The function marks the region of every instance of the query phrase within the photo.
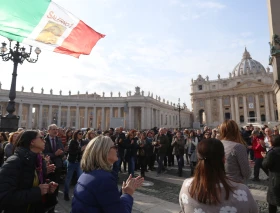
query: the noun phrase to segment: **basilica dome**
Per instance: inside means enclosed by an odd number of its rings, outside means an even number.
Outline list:
[[[245,49],[245,53],[244,51],[243,56],[241,62],[237,64],[232,72],[232,76],[238,76],[252,74],[257,74],[264,73],[266,72],[264,67],[261,63],[257,61],[252,59],[249,52],[248,52],[246,48]]]

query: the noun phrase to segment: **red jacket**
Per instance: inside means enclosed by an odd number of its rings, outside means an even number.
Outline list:
[[[254,152],[254,158],[258,159],[263,158],[261,154],[261,152],[265,152],[265,148],[263,147],[262,146],[259,141],[262,140],[264,140],[256,137],[255,136],[252,140],[252,149]]]

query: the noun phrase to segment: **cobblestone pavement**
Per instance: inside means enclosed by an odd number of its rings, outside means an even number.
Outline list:
[[[155,177],[155,173],[150,172],[148,177],[146,176],[145,180],[152,182],[155,185],[147,187],[142,187],[139,189],[137,191],[143,194],[161,199],[162,200],[170,202],[178,205],[178,198],[181,187],[181,184],[177,184],[168,182],[166,182],[164,178],[165,174],[161,174],[161,180]],[[254,182],[249,179],[247,184],[250,189],[255,190],[259,190],[262,192],[266,192],[268,187],[268,182],[267,177],[262,170],[260,176],[261,182]],[[59,197],[59,204],[56,209],[58,213],[69,213],[71,209],[71,202],[67,202],[63,200],[63,195],[62,191],[63,187],[61,187]],[[268,206],[264,195],[261,200],[256,200],[259,207],[260,213],[268,213]],[[166,174],[170,176],[177,176],[177,169],[174,165],[173,167],[168,167]],[[183,177],[188,178],[190,175],[190,171],[189,166],[185,166],[183,173]],[[120,173],[119,176],[119,185],[121,185],[122,181],[127,179],[128,174]],[[141,211],[133,209],[133,213],[141,213]],[[72,194],[73,187],[72,185],[70,192]],[[278,208],[278,213],[280,213],[280,208]],[[267,193],[262,193],[265,194]]]

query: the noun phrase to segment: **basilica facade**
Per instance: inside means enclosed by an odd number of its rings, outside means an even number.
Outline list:
[[[189,109],[185,108],[180,111],[180,120],[179,113],[176,109],[177,104],[162,99],[158,96],[154,96],[149,92],[145,95],[144,91],[140,91],[139,87],[135,87],[135,92],[128,91],[124,98],[120,93],[111,93],[107,97],[103,92],[101,96],[95,93],[91,94],[71,94],[63,95],[61,90],[59,94],[53,94],[52,90],[46,95],[42,87],[41,93],[35,93],[32,86],[30,92],[25,92],[23,86],[21,91],[17,91],[16,106],[16,111],[14,114],[20,116],[19,126],[28,129],[44,129],[50,124],[56,124],[60,127],[83,128],[91,128],[105,130],[111,127],[123,126],[126,129],[150,129],[154,127],[178,128],[181,120],[181,127],[190,127],[191,123],[191,113]],[[0,113],[5,116],[7,104],[7,100],[9,96],[9,90],[2,89],[0,85]]]
[[[273,74],[268,67],[266,70],[263,65],[257,61],[253,59],[247,50],[246,47],[241,60],[234,68],[227,78],[220,78],[219,74],[217,80],[209,80],[207,75],[204,79],[200,74],[196,79],[191,81],[191,97],[194,120],[194,124],[212,126],[210,127],[215,127],[226,119],[233,119],[241,126],[251,123],[256,124],[272,123],[278,120],[276,98],[272,88],[273,80]]]

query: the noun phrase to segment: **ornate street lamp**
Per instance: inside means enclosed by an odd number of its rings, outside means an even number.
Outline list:
[[[176,107],[173,109],[179,112],[179,130],[181,130],[181,121],[180,114],[182,110],[185,110],[186,106],[186,105],[184,102],[182,107],[180,104],[180,99],[179,97],[177,107]]]
[[[13,68],[12,79],[9,95],[9,101],[6,110],[9,113],[5,116],[1,116],[1,123],[0,127],[1,131],[16,131],[18,127],[19,116],[14,115],[15,109],[15,101],[14,101],[16,97],[16,81],[18,64],[22,64],[25,60],[29,62],[30,63],[36,63],[38,60],[39,55],[41,51],[38,47],[34,50],[37,56],[35,59],[31,58],[32,48],[30,45],[29,52],[26,52],[26,49],[23,45],[21,48],[19,42],[16,42],[16,43],[12,49],[12,40],[9,39],[9,48],[8,50],[7,45],[4,41],[0,49],[0,58],[1,56],[3,61],[7,61],[11,60],[14,64]]]

